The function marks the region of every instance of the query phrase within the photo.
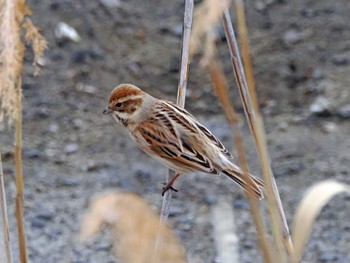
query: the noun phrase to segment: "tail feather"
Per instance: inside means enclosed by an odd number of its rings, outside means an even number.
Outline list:
[[[261,179],[255,177],[249,174],[248,174],[251,179],[252,179],[250,183],[247,182],[242,171],[236,171],[228,169],[222,171],[222,173],[223,173],[240,186],[246,191],[248,191],[249,186],[259,200],[263,199],[264,197],[263,193],[264,185]]]

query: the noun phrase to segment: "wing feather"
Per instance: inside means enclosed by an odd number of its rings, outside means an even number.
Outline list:
[[[157,113],[150,121],[144,122],[137,127],[134,133],[141,136],[148,145],[146,147],[141,143],[138,142],[138,146],[152,156],[158,156],[173,164],[182,168],[187,171],[193,171],[197,170],[208,173],[213,173],[217,174],[219,173],[213,166],[210,160],[202,153],[192,147],[179,132],[176,125],[181,119],[180,117],[174,118],[169,117],[176,114],[170,115],[157,111]],[[195,129],[191,121],[184,122],[183,127],[191,131]]]
[[[233,158],[232,156],[217,137],[211,133],[208,129],[201,124],[199,122],[197,119],[184,109],[170,102],[164,101],[164,104],[169,108],[170,106],[169,112],[171,112],[174,116],[176,113],[176,117],[172,117],[179,120],[179,124],[181,124],[186,128],[193,132],[199,131],[200,132],[204,134],[210,141],[216,145],[223,154],[230,159]],[[186,115],[186,118],[182,117]]]

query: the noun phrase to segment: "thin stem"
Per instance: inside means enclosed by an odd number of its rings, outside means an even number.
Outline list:
[[[184,107],[185,105],[186,92],[188,76],[189,60],[189,53],[190,37],[192,24],[193,8],[194,5],[193,0],[185,0],[184,20],[183,25],[183,34],[182,43],[181,56],[180,75],[178,88],[177,103],[180,107]],[[157,238],[155,244],[155,252],[153,257],[156,261],[158,252],[159,245],[162,240],[160,240],[162,227],[161,224],[166,222],[168,219],[172,194],[173,189],[170,189],[164,193],[162,204],[160,222]],[[176,173],[169,168],[166,178],[166,182],[169,182],[170,178],[174,177]]]
[[[284,243],[287,249],[288,242],[285,240],[291,240],[287,223],[286,224],[286,219],[275,181],[270,165],[270,159],[267,150],[266,142],[262,118],[260,114],[255,110],[247,84],[237,44],[228,9],[226,9],[224,13],[223,20],[226,36],[230,50],[233,67],[239,89],[240,94],[248,123],[254,139],[263,173],[263,175],[267,190],[268,208],[272,224],[272,228],[278,253],[279,262],[284,262],[286,258],[286,254],[282,244]]]
[[[183,34],[181,54],[181,58],[180,75],[178,89],[177,103],[180,107],[184,107],[185,103],[187,83],[188,78],[189,56],[189,48],[190,40],[189,42],[191,31],[192,22],[193,6],[193,0],[185,0],[184,22],[183,25]],[[170,189],[164,194],[161,215],[161,220],[166,221],[168,217],[169,213],[171,194],[172,190]],[[173,171],[169,171],[166,178],[166,182],[168,182],[170,178],[169,174],[173,174]]]
[[[236,13],[237,17],[237,21],[239,36],[240,45],[243,59],[244,71],[246,75],[248,87],[251,97],[254,106],[256,111],[259,112],[259,108],[256,91],[255,87],[255,83],[254,74],[250,52],[248,36],[247,28],[245,16],[244,4],[242,0],[235,0]]]
[[[194,5],[193,0],[186,0],[185,3],[184,21],[183,26],[183,34],[181,54],[181,58],[180,75],[178,87],[177,104],[181,107],[185,107],[186,92],[188,77],[188,70],[190,61],[189,56],[190,39],[192,23],[193,11],[193,7]]]
[[[2,166],[1,149],[0,151],[0,201],[1,211],[3,226],[4,240],[6,255],[6,262],[8,263],[12,263],[12,257],[10,241],[9,228],[7,210],[6,198],[4,182],[3,170]]]
[[[15,143],[15,156],[16,178],[16,186],[17,190],[16,199],[16,216],[18,228],[18,232],[20,259],[21,263],[27,263],[28,261],[26,246],[26,240],[24,224],[23,211],[23,197],[24,187],[22,165],[22,101],[21,86],[22,80],[21,82],[21,78],[18,82],[19,88],[17,89],[19,94],[18,95],[18,115],[16,120]]]

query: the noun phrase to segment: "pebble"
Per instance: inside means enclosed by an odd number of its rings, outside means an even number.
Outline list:
[[[33,159],[37,159],[42,157],[42,152],[36,149],[31,148],[29,149],[23,149],[23,154],[24,158]]]
[[[44,210],[37,214],[36,217],[37,218],[44,220],[50,221],[51,220],[52,220],[55,214],[54,212],[47,209],[44,209]]]
[[[303,32],[296,29],[290,29],[286,31],[283,36],[283,42],[288,45],[293,44],[295,44],[305,39],[308,34],[307,32]]]
[[[240,198],[236,199],[233,201],[233,205],[235,209],[241,209],[245,210],[249,209],[249,206],[246,200],[244,199],[238,199]]]
[[[76,90],[80,92],[83,92],[89,94],[96,94],[97,92],[97,88],[91,85],[87,85],[80,82],[78,82],[75,87]]]
[[[337,111],[338,116],[344,119],[349,119],[350,117],[350,104],[345,104],[347,105],[344,105],[338,108]]]
[[[339,257],[335,254],[329,251],[325,251],[320,253],[319,258],[320,262],[337,262],[338,258]]]
[[[50,117],[50,115],[48,109],[44,108],[36,108],[38,109],[34,109],[30,111],[28,111],[28,115],[34,119],[46,119]]]
[[[316,98],[316,99],[311,105],[309,108],[310,112],[313,114],[321,116],[326,116],[330,115],[330,101],[326,98],[322,96],[320,96]]]
[[[77,151],[79,147],[77,144],[73,143],[69,144],[67,144],[64,148],[64,152],[67,154],[72,154],[76,152],[77,152]]]
[[[278,130],[284,132],[288,131],[289,126],[288,122],[284,121],[280,122],[277,126]]]
[[[91,59],[95,60],[104,58],[103,57],[103,53],[102,55],[101,51],[92,49],[80,49],[78,50],[73,52],[71,59],[74,63],[81,64],[86,63],[87,59],[91,58]]]
[[[338,129],[338,127],[336,123],[332,122],[327,122],[323,124],[322,127],[323,131],[327,133],[333,133],[337,131]]]
[[[121,6],[121,1],[119,0],[99,0],[101,3],[102,4],[106,7],[111,8],[116,8]]]
[[[136,61],[131,61],[133,62],[130,62],[126,64],[126,68],[132,73],[136,75],[140,75],[142,71],[142,67],[140,62]]]
[[[137,171],[135,173],[135,178],[139,181],[143,183],[149,182],[151,177],[150,171],[149,173],[147,170],[143,169],[137,169]]]
[[[344,66],[349,64],[349,57],[345,55],[335,55],[332,59],[332,63],[337,66]]]
[[[53,133],[57,133],[59,131],[59,127],[57,123],[51,123],[49,126],[48,130]]]
[[[61,40],[69,40],[76,43],[80,42],[81,38],[76,29],[73,27],[69,25],[64,22],[59,22],[56,26],[55,31],[55,35],[56,39]]]
[[[176,25],[174,25],[168,26],[170,25],[165,25],[159,28],[159,31],[162,33],[168,33],[176,37],[181,37],[182,35],[182,25],[180,24]]]
[[[312,18],[317,16],[317,14],[316,10],[309,7],[303,7],[300,12],[302,16],[309,18]]]
[[[84,123],[82,119],[78,118],[77,118],[73,120],[73,127],[78,130],[82,128]]]
[[[39,218],[37,218],[37,217],[33,219],[31,223],[31,225],[33,228],[37,228],[41,229],[42,228],[47,224],[47,220],[46,220]]]
[[[64,177],[66,178],[62,178],[59,182],[59,185],[62,186],[69,186],[67,187],[77,186],[79,184],[79,180],[76,178],[68,177]]]

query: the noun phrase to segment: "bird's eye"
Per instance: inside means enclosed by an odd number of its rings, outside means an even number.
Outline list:
[[[120,108],[123,104],[120,102],[119,101],[116,105],[117,108]]]

